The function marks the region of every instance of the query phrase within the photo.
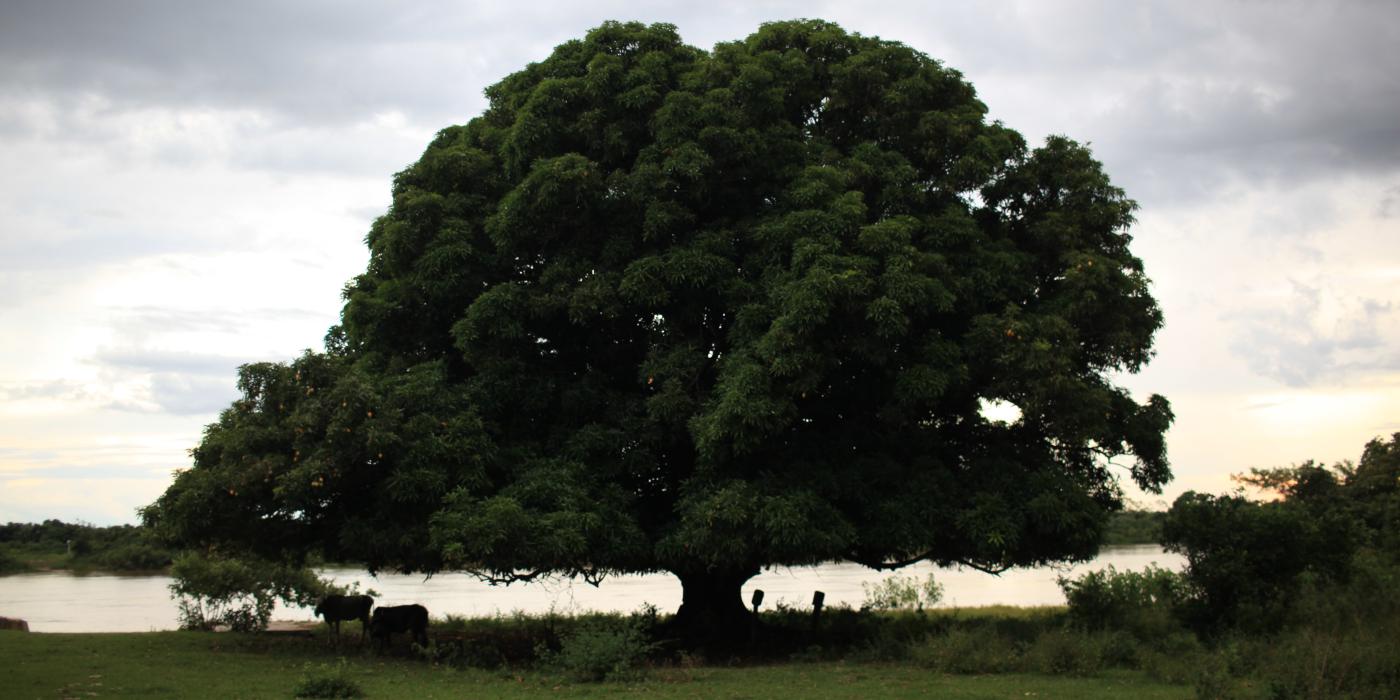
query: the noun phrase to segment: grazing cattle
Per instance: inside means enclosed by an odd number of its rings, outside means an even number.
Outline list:
[[[340,622],[358,619],[362,625],[361,640],[367,635],[370,625],[370,611],[374,601],[372,597],[364,595],[352,596],[328,595],[315,607],[315,614],[324,618],[334,635],[338,640]]]
[[[413,635],[413,639],[421,646],[427,646],[428,611],[422,605],[412,604],[413,605],[379,607],[375,609],[370,625],[370,636],[379,642],[382,648],[387,648],[391,640],[391,634],[409,632]]]

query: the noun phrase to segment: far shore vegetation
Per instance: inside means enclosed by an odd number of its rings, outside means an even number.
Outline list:
[[[149,573],[167,571],[172,561],[172,551],[155,540],[147,527],[124,525],[101,527],[83,523],[71,523],[50,519],[39,523],[8,523],[0,526],[0,574],[22,573],[31,571],[62,570],[77,572]]]

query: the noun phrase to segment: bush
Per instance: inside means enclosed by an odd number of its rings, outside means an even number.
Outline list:
[[[1140,669],[1147,648],[1142,641],[1126,631],[1116,630],[1100,634],[1100,649],[1104,665],[1108,667]]]
[[[882,662],[895,662],[907,660],[913,654],[913,649],[921,644],[933,633],[944,631],[945,627],[940,620],[930,619],[923,615],[873,615],[856,613],[848,616],[851,620],[844,631],[834,625],[828,631],[828,645],[837,657],[843,651],[841,643],[848,640],[853,643],[853,659],[859,661]],[[857,624],[863,617],[867,624]]]
[[[1106,635],[1095,635],[1072,631],[1050,631],[1040,636],[1025,653],[1026,667],[1037,672],[1055,675],[1091,675],[1099,671],[1104,665]]]
[[[1192,685],[1197,700],[1233,700],[1241,695],[1238,690],[1239,683],[1218,662],[1214,662],[1210,659],[1206,659],[1206,663],[1195,670]]]
[[[978,626],[969,628],[952,628],[946,634],[931,635],[921,644],[913,646],[910,653],[912,660],[922,666],[941,672],[959,674],[986,674],[1006,672],[1018,668],[1022,660],[1021,651],[1013,640],[990,626]]]
[[[1292,605],[1291,625],[1282,633],[1272,637],[1248,640],[1246,654],[1252,662],[1252,673],[1266,684],[1277,698],[1359,697],[1386,698],[1400,697],[1400,656],[1394,652],[1395,640],[1400,638],[1400,569],[1372,556],[1358,557],[1353,576],[1345,585],[1306,584]]]
[[[1161,681],[1174,684],[1190,684],[1196,679],[1208,655],[1195,635],[1187,632],[1180,632],[1156,641],[1151,649],[1144,651],[1139,664],[1149,677]]]
[[[655,646],[647,640],[642,621],[637,618],[596,617],[582,621],[561,637],[558,651],[539,649],[539,656],[543,665],[555,669],[573,680],[581,682],[600,682],[608,680],[632,680],[642,676],[642,665]]]
[[[310,663],[304,665],[302,677],[294,689],[294,698],[355,698],[365,696],[359,684],[348,677],[348,667],[345,659],[341,658],[335,666],[322,663],[314,669]]]
[[[174,582],[169,587],[177,599],[181,629],[208,630],[222,624],[238,632],[260,631],[266,628],[277,599],[292,605],[310,606],[327,591],[327,584],[307,568],[249,559],[228,558],[189,553],[177,558],[172,568]]]
[[[1187,586],[1182,574],[1153,566],[1139,572],[1128,571],[1120,572],[1110,566],[1102,570],[1087,573],[1077,579],[1060,578],[1058,582],[1067,600],[1071,623],[1078,628],[1091,631],[1123,630],[1142,640],[1158,639],[1179,629],[1176,616],[1187,595]]]
[[[933,574],[929,574],[922,582],[912,576],[892,576],[874,584],[868,583],[863,584],[865,599],[863,607],[872,610],[889,610],[912,609],[920,610],[936,605],[943,597],[943,586],[937,583]]]
[[[4,549],[0,549],[0,574],[18,573],[30,569],[25,563]]]

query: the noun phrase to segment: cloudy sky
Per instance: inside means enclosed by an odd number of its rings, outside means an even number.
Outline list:
[[[1400,431],[1400,7],[1392,2],[912,2],[740,2],[595,3],[482,2],[249,2],[6,0],[0,7],[0,412],[0,520],[80,519],[99,524],[135,522],[135,509],[157,497],[220,409],[234,397],[235,368],[244,361],[289,359],[320,340],[338,314],[341,285],[365,267],[364,233],[388,204],[391,175],[416,159],[435,131],[481,113],[484,88],[606,19],[670,22],[695,47],[745,37],[763,21],[804,17],[830,18],[852,31],[904,42],[964,72],[997,118],[1037,142],[1057,132],[1091,144],[1113,179],[1142,205],[1134,241],[1167,315],[1156,359],[1142,374],[1122,379],[1137,392],[1166,394],[1179,416],[1169,438],[1176,479],[1163,496],[1137,495],[1144,504],[1165,503],[1184,490],[1227,491],[1230,473],[1303,461],[1355,459],[1367,439]]]

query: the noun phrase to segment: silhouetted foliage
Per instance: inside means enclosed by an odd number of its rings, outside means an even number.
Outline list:
[[[1358,553],[1366,550],[1395,564],[1397,558],[1395,527],[1400,521],[1400,461],[1397,451],[1398,433],[1387,442],[1375,439],[1366,446],[1359,466],[1346,463],[1327,468],[1310,461],[1291,467],[1252,470],[1239,481],[1273,493],[1278,500],[1258,502],[1242,494],[1214,496],[1189,492],[1179,497],[1168,514],[1163,531],[1166,548],[1183,553],[1188,559],[1187,577],[1196,590],[1196,623],[1204,627],[1241,627],[1247,629],[1274,629],[1287,622],[1296,597],[1303,586],[1324,587],[1346,584]]]

